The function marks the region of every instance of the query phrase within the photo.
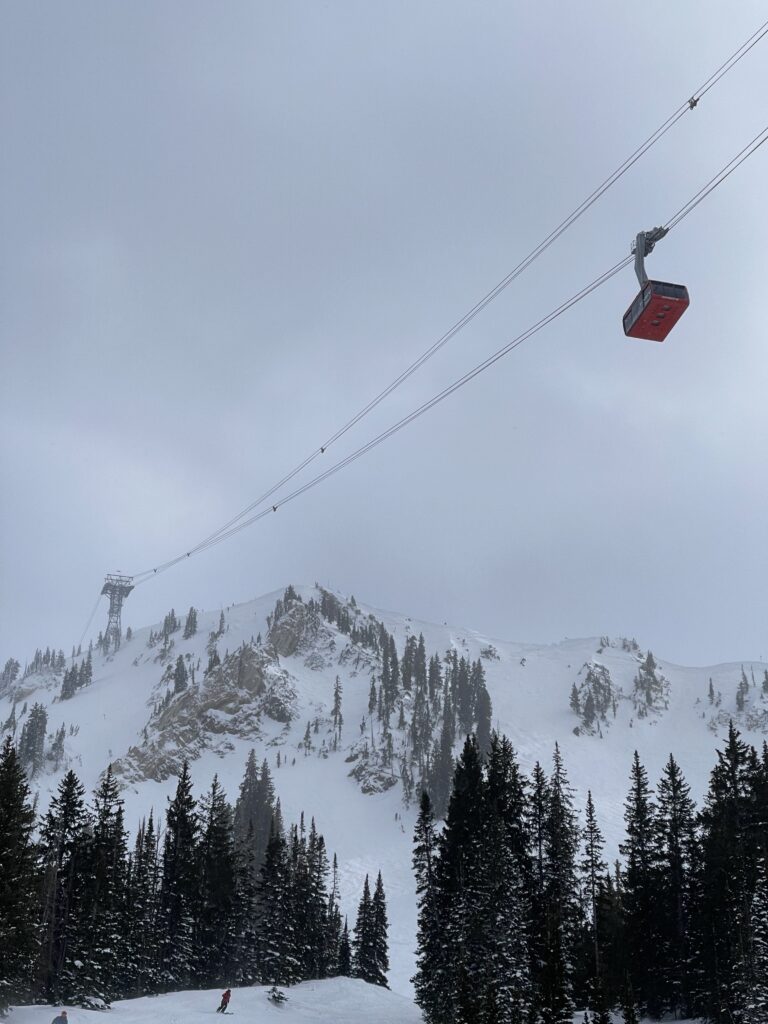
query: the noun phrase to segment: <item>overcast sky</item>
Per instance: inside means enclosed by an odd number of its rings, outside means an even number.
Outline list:
[[[766,17],[765,3],[565,3],[419,1],[35,3],[10,0],[0,13],[0,660],[77,642],[107,571],[137,572],[187,549],[237,512],[327,438],[492,287],[741,44]],[[320,581],[372,604],[517,640],[554,641],[566,636],[632,635],[659,655],[685,664],[767,658],[768,352],[766,317],[768,150],[766,145],[660,244],[647,263],[651,276],[687,284],[692,305],[665,344],[624,340],[620,317],[638,289],[631,267],[434,411],[359,462],[246,532],[137,589],[125,605],[123,626],[155,623],[171,606],[217,608],[293,583]],[[335,460],[414,407],[625,255],[636,231],[665,221],[767,123],[768,38],[728,75],[554,247],[419,373],[323,457]],[[107,622],[103,599],[92,632]]]

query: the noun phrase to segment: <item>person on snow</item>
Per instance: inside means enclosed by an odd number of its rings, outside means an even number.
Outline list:
[[[53,1019],[52,1024],[68,1024],[67,1014],[66,1010],[62,1010],[59,1015],[58,1015]]]
[[[221,1003],[216,1012],[226,1013],[227,1009],[231,996],[231,990],[228,988],[222,995],[221,999]],[[66,1024],[66,1019],[63,1023]]]

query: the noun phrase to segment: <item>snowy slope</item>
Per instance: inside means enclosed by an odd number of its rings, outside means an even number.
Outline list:
[[[21,710],[38,702],[47,706],[49,732],[66,725],[65,760],[56,773],[48,768],[34,779],[42,809],[66,767],[72,767],[90,790],[109,762],[123,784],[127,824],[133,828],[152,808],[161,813],[175,788],[174,769],[188,756],[197,795],[204,792],[216,772],[231,800],[235,799],[249,749],[268,759],[287,822],[296,820],[302,811],[314,816],[330,850],[339,854],[343,911],[353,916],[365,874],[382,870],[390,913],[390,983],[396,992],[410,992],[416,912],[410,864],[414,809],[404,806],[399,782],[385,791],[366,794],[349,774],[354,748],[362,743],[360,724],[367,711],[371,674],[378,667],[370,652],[351,648],[347,637],[325,622],[317,636],[301,638],[295,651],[290,631],[282,639],[284,654],[269,653],[250,641],[268,634],[267,619],[282,591],[224,610],[226,630],[215,642],[224,667],[215,687],[203,684],[211,633],[217,630],[221,609],[199,613],[198,634],[184,641],[181,631],[173,633],[173,648],[161,659],[159,645],[149,648],[150,626],[136,631],[114,656],[94,656],[93,682],[68,700],[60,701],[61,675],[29,675],[0,697],[0,725],[15,711],[17,737],[26,719]],[[762,745],[768,705],[761,686],[765,666],[757,663],[686,669],[657,659],[660,697],[650,709],[639,704],[633,683],[646,653],[628,642],[587,639],[542,645],[502,642],[471,631],[428,623],[361,605],[348,606],[361,621],[371,614],[393,634],[401,651],[409,635],[424,634],[428,655],[454,649],[469,659],[483,658],[495,725],[512,739],[525,770],[540,759],[548,767],[555,741],[559,743],[580,805],[591,788],[611,854],[618,849],[631,755],[637,747],[653,782],[673,750],[698,800],[704,792],[719,742],[736,707],[736,689],[744,669],[750,684],[745,710],[738,715],[746,739]],[[600,726],[587,731],[568,704],[573,685],[582,689],[590,672],[609,680],[613,704]],[[169,685],[162,681],[180,653],[196,671],[196,684],[157,713]],[[332,751],[330,713],[335,677],[342,682],[344,725],[340,750]],[[252,657],[246,677],[234,682],[226,659],[246,643]],[[319,723],[308,752],[301,747],[308,721]],[[298,588],[305,602],[319,594],[313,587]],[[719,706],[708,701],[709,678],[720,701]]]
[[[267,999],[268,988],[259,986],[233,990],[230,1015],[237,1015],[257,1024],[353,1024],[421,1024],[421,1015],[409,998],[351,979],[340,978],[314,982],[305,982],[287,990],[288,1000],[277,1007]],[[115,1024],[155,1024],[159,1020],[169,1024],[202,1024],[220,1019],[214,1015],[221,994],[219,990],[182,992],[115,1002],[108,1013]],[[47,1024],[54,1015],[48,1007],[30,1006],[14,1008],[9,1017],[10,1024]],[[98,1019],[93,1012],[74,1007],[61,1007],[67,1010],[69,1024],[92,1024]],[[583,1018],[576,1013],[573,1024],[581,1024]],[[613,1014],[615,1024],[621,1021],[620,1014]]]
[[[307,982],[290,988],[286,1002],[276,1007],[267,998],[268,988],[256,987],[233,990],[230,1015],[237,1015],[256,1024],[310,1024],[314,1022],[331,1022],[341,1024],[416,1024],[422,1020],[418,1010],[407,998],[353,979],[333,979],[321,982]],[[155,1024],[159,1020],[169,1024],[201,1024],[220,1020],[214,1013],[222,993],[218,990],[174,993],[113,1003],[108,1017],[116,1024]],[[10,1016],[11,1024],[46,1024],[54,1015],[48,1007],[32,1006],[16,1008]],[[96,1019],[92,1011],[66,1007],[69,1024],[90,1024]]]

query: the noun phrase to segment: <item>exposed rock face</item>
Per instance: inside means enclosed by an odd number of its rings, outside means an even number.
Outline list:
[[[355,779],[363,793],[367,795],[385,792],[395,786],[399,779],[392,767],[383,763],[381,758],[365,749],[361,751],[354,751],[346,758],[347,762],[355,762],[348,775]]]
[[[282,723],[290,723],[296,712],[297,696],[290,674],[279,666],[271,652],[253,644],[246,644],[225,658],[224,662],[207,675],[201,684],[190,687],[174,697],[162,711],[151,719],[144,744],[130,748],[126,756],[113,765],[113,774],[127,782],[149,778],[159,781],[178,773],[184,760],[196,759],[208,748],[224,754],[233,748],[231,737],[255,739],[261,735],[261,719],[265,716]]]
[[[316,644],[321,627],[321,622],[314,605],[308,606],[298,599],[288,602],[280,615],[276,615],[269,632],[269,640],[276,653],[283,657],[289,657],[298,652],[307,651]]]

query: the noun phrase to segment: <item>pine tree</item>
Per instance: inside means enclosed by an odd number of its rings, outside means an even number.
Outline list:
[[[442,818],[446,813],[448,805],[454,765],[453,752],[454,733],[449,712],[444,713],[440,738],[435,748],[433,755],[429,780],[429,794],[436,818]]]
[[[43,767],[45,756],[45,741],[47,730],[47,711],[43,704],[35,703],[29,713],[27,720],[24,724],[19,741],[18,756],[20,762],[30,779],[39,774]]]
[[[466,660],[463,656],[459,662],[456,684],[456,705],[459,730],[463,736],[467,734],[472,730],[474,706],[469,666]]]
[[[662,1011],[686,1018],[692,1013],[690,967],[690,930],[692,883],[695,853],[695,809],[688,786],[674,758],[671,754],[657,788],[658,806],[656,818],[655,857],[659,872],[655,903],[655,910],[660,946],[657,959],[661,973],[659,991],[660,1007]]]
[[[85,792],[74,771],[68,771],[62,779],[41,824],[41,855],[43,870],[43,896],[42,900],[40,977],[41,993],[49,1002],[71,1002],[83,995],[75,962],[84,960],[86,939],[83,926],[83,906],[86,881],[85,873],[89,839],[93,826],[92,818],[85,806]]]
[[[660,883],[660,874],[656,838],[657,832],[656,807],[648,783],[647,774],[635,750],[631,775],[631,790],[625,805],[626,841],[619,847],[627,862],[624,877],[624,901],[627,944],[633,979],[641,1005],[645,1006],[652,1016],[660,1013],[661,940],[657,909],[657,895]]]
[[[333,696],[333,705],[332,718],[334,731],[338,739],[340,739],[343,722],[342,707],[342,688],[339,676],[337,675],[335,680]]]
[[[108,1002],[119,993],[119,969],[125,954],[125,936],[122,929],[126,896],[127,836],[124,826],[122,801],[119,797],[119,789],[109,766],[94,795],[92,816],[93,832],[87,847],[81,915],[88,923],[85,933],[87,937],[86,955],[80,979],[89,994],[98,996]]]
[[[183,658],[180,654],[177,658],[173,676],[174,682],[174,694],[178,694],[186,690],[188,681],[188,673]]]
[[[389,969],[388,946],[388,925],[385,896],[381,872],[379,871],[372,901],[372,919],[371,924],[372,960],[374,968],[374,976],[370,980],[381,987],[388,987],[387,976]]]
[[[131,866],[125,920],[127,954],[121,972],[125,981],[120,995],[127,996],[137,996],[149,991],[157,991],[160,981],[158,964],[160,872],[158,841],[152,811],[147,822],[142,822],[137,834]]]
[[[363,893],[359,904],[354,932],[353,949],[353,975],[358,978],[371,983],[376,983],[378,972],[374,942],[373,908],[368,875],[365,876]]]
[[[522,1024],[530,1019],[533,1006],[533,994],[530,970],[526,881],[530,874],[525,825],[525,789],[513,750],[508,740],[494,735],[491,740],[487,766],[486,801],[483,842],[484,873],[482,926],[483,934],[482,945],[486,954],[483,974],[478,986],[481,1003],[486,1007],[486,1016],[502,1024]]]
[[[280,985],[289,985],[300,980],[301,976],[297,949],[288,855],[285,838],[280,830],[274,829],[269,840],[259,886],[259,912],[258,943],[260,980],[263,984]]]
[[[340,949],[343,933],[339,903],[340,898],[338,864],[337,855],[333,855],[331,888],[328,895],[327,916],[327,932],[325,940],[325,945],[327,960],[327,972],[329,976],[337,976],[339,972]]]
[[[192,976],[193,964],[193,923],[198,900],[199,873],[198,864],[199,820],[194,798],[188,763],[184,761],[175,794],[166,812],[166,825],[162,860],[163,864],[160,906],[162,985],[168,989],[179,989],[187,987]]]
[[[762,859],[758,867],[758,877],[752,901],[750,914],[751,934],[750,960],[743,1018],[745,1024],[764,1024],[768,1019],[768,863]]]
[[[474,986],[474,979],[483,975],[483,954],[477,939],[481,933],[479,922],[482,914],[483,872],[482,830],[484,809],[484,792],[481,761],[475,737],[468,736],[456,767],[444,830],[441,837],[437,879],[440,895],[441,922],[445,954],[450,973],[444,990],[441,994],[438,1015],[445,1019],[466,1016],[477,996]]]
[[[571,791],[557,744],[553,758],[554,766],[549,785],[548,811],[544,831],[544,901],[546,913],[545,957],[541,980],[541,1014],[545,1024],[570,1024],[573,1012],[573,970],[578,927],[580,920],[577,892],[575,860],[578,842],[578,834]]]
[[[628,976],[622,990],[621,1001],[621,1008],[624,1024],[640,1024],[635,1002],[634,992]]]
[[[338,959],[336,973],[338,976],[347,977],[352,977],[352,953],[347,919],[345,918],[343,929],[339,945]]]
[[[573,682],[571,690],[569,704],[572,711],[577,715],[581,716],[581,708],[579,694],[575,682]]]
[[[233,937],[228,929],[232,919],[235,881],[235,866],[232,813],[218,779],[215,775],[210,789],[201,802],[201,828],[198,852],[199,864],[197,909],[195,915],[194,940],[194,964],[195,978],[204,985],[213,987],[225,973],[229,965]]]
[[[530,840],[531,865],[529,887],[529,914],[528,925],[534,987],[536,992],[537,1004],[541,1004],[542,974],[547,955],[548,919],[546,897],[545,846],[547,821],[549,816],[550,790],[549,781],[541,764],[536,761],[532,774],[529,799],[526,810],[527,820],[527,830]]]
[[[429,795],[424,791],[421,797],[419,814],[414,834],[413,866],[416,882],[418,909],[416,972],[413,979],[417,1003],[422,1010],[427,1022],[436,1022],[440,1002],[440,995],[445,986],[448,975],[448,965],[443,954],[442,931],[438,888],[436,874],[438,850],[438,843]]]
[[[592,974],[594,985],[599,986],[602,992],[602,972],[600,956],[600,940],[599,927],[600,923],[599,904],[607,865],[602,859],[604,842],[596,817],[591,791],[588,791],[585,828],[583,832],[584,854],[580,867],[586,897],[587,913],[591,935],[591,945],[593,952]]]
[[[693,939],[697,973],[694,1000],[696,1012],[720,1024],[730,1021],[733,1010],[740,1011],[743,1007],[745,992],[745,952],[749,947],[749,919],[752,883],[758,852],[754,834],[755,814],[752,767],[749,747],[740,739],[740,735],[731,722],[726,748],[718,753],[718,761],[711,774],[709,790],[701,814],[701,860],[697,874],[694,906]]]
[[[234,852],[234,892],[232,913],[228,924],[230,955],[230,974],[234,983],[240,985],[253,985],[258,977],[256,920],[257,899],[253,825],[250,821],[248,829],[241,842],[235,841]]]
[[[616,863],[613,876],[607,871],[601,880],[597,904],[597,926],[595,930],[598,943],[598,953],[601,970],[601,984],[608,1005],[615,1005],[619,1000],[624,986],[629,964],[626,955],[625,927],[624,923],[622,878],[618,862]]]
[[[476,698],[477,740],[481,755],[485,758],[488,754],[491,742],[492,718],[493,713],[491,699],[484,681],[480,680],[476,694]]]
[[[31,993],[31,982],[37,946],[34,911],[38,883],[37,854],[33,838],[34,814],[29,802],[29,790],[18,754],[8,737],[0,750],[0,1015],[4,1015],[10,1003],[27,998]]]
[[[197,612],[194,607],[190,607],[185,623],[183,634],[183,638],[188,639],[197,633]]]
[[[251,750],[248,757],[243,780],[240,785],[239,795],[235,804],[234,825],[236,842],[244,842],[250,825],[252,828],[254,878],[257,879],[263,862],[272,826],[272,821],[275,810],[275,798],[274,785],[266,758],[262,763],[260,772],[257,764],[255,751]]]

